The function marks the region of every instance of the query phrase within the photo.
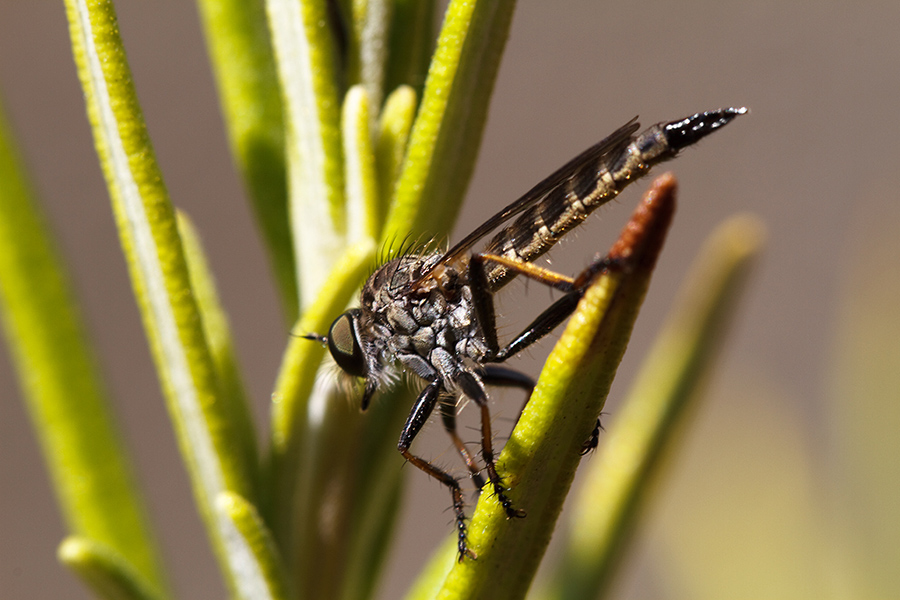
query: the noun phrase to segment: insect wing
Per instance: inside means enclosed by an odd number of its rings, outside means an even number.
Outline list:
[[[462,257],[481,239],[508,220],[538,203],[552,191],[565,183],[585,166],[593,163],[602,164],[604,156],[616,154],[624,150],[633,139],[640,126],[635,117],[610,135],[576,156],[532,188],[521,197],[490,218],[455,245],[434,265],[423,273],[412,285],[416,287],[440,267],[454,262]]]

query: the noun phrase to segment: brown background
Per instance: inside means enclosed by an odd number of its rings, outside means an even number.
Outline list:
[[[839,266],[853,228],[868,214],[896,219],[900,81],[900,5],[896,2],[622,2],[521,0],[498,80],[478,166],[456,238],[575,154],[639,113],[645,125],[721,106],[748,105],[753,111],[671,164],[682,183],[679,214],[607,412],[615,419],[615,398],[623,393],[694,253],[714,225],[737,211],[760,214],[769,228],[769,245],[710,393],[712,398],[731,384],[760,377],[791,394],[807,417],[810,440],[818,440],[819,400],[827,370]],[[76,286],[152,510],[180,598],[219,598],[224,591],[191,500],[131,294],[70,53],[62,1],[0,0],[0,92],[39,191],[74,273]],[[232,324],[259,423],[266,421],[268,395],[287,339],[261,249],[228,154],[194,4],[163,0],[154,2],[119,2],[120,24],[153,140],[173,200],[193,216],[204,238]],[[55,548],[64,533],[5,351],[0,356],[0,584],[5,598],[86,598],[80,584],[55,562]],[[416,472],[412,475],[398,551],[383,586],[382,598],[396,598],[450,527],[445,491]],[[633,189],[554,256],[556,268],[571,272],[608,245],[639,194]],[[625,590],[652,590],[652,565],[638,559],[625,576]],[[528,295],[534,307],[546,303],[546,293],[533,287]],[[549,350],[549,342],[531,353],[536,364]]]

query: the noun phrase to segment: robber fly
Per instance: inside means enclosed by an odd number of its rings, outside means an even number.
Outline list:
[[[564,165],[447,251],[404,255],[387,262],[373,273],[362,288],[359,307],[347,311],[334,321],[326,337],[309,333],[306,337],[326,344],[334,360],[345,373],[365,379],[361,408],[365,410],[377,389],[388,382],[398,364],[425,381],[401,433],[398,448],[406,460],[450,488],[457,527],[459,558],[475,555],[467,548],[463,495],[458,480],[448,472],[411,453],[410,445],[440,401],[441,421],[477,484],[483,484],[481,469],[456,431],[456,407],[465,396],[479,407],[481,419],[481,454],[488,481],[508,517],[524,517],[526,512],[513,506],[496,470],[486,385],[519,387],[530,393],[535,383],[528,376],[497,365],[531,345],[564,321],[574,310],[593,277],[567,278],[531,264],[599,206],[611,200],[628,184],[647,173],[652,166],[676,156],[679,151],[729,123],[747,109],[730,108],[700,113],[680,120],[656,124],[640,133],[636,118]],[[499,345],[492,296],[518,274],[563,291],[563,295],[507,345]],[[500,226],[504,226],[480,252],[470,252],[476,243]],[[594,263],[584,273],[595,273],[603,269]],[[594,436],[584,444],[586,450],[597,445]]]

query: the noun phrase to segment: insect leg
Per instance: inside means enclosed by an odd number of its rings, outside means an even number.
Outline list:
[[[509,518],[527,516],[524,510],[514,508],[512,502],[506,495],[501,478],[496,469],[492,440],[492,428],[487,396],[483,388],[472,374],[462,370],[457,376],[457,383],[464,394],[474,400],[480,409],[481,417],[482,443],[482,454],[486,469],[496,497]]]
[[[450,436],[457,450],[462,457],[468,468],[477,490],[480,491],[484,484],[484,479],[481,474],[481,470],[464,443],[458,434],[456,424],[456,410],[457,402],[440,402],[440,408],[442,420],[445,429]]]
[[[490,358],[491,362],[503,362],[538,341],[550,332],[571,315],[583,295],[583,291],[573,291],[560,298],[543,312],[522,332],[506,346],[498,350],[496,354]]]
[[[575,282],[573,278],[555,272],[532,263],[513,258],[487,253],[481,253],[472,257],[474,261],[477,256],[477,262],[485,263],[490,262],[502,265],[514,273],[523,275],[529,278],[564,292],[568,292],[573,290]]]
[[[490,254],[473,254],[470,259],[469,270],[474,307],[489,351],[488,362],[501,362],[540,339],[571,314],[581,296],[581,291],[572,294],[576,287],[576,280],[533,264]],[[488,262],[500,263],[510,269],[561,291],[568,293],[548,309],[536,320],[511,344],[501,350],[497,337],[493,297],[486,275],[486,266]]]
[[[517,423],[535,387],[535,381],[530,377],[518,371],[504,367],[493,365],[485,365],[483,368],[482,379],[485,384],[493,386],[504,387],[516,387],[526,392],[525,400],[518,412],[516,419]]]
[[[486,360],[490,362],[502,362],[538,341],[565,320],[575,309],[586,289],[599,273],[614,268],[618,268],[616,264],[605,257],[592,263],[575,278],[568,277],[530,263],[491,254],[479,254],[479,261],[471,261],[476,264],[480,262],[482,271],[484,270],[483,263],[489,261],[501,264],[513,271],[566,293],[537,317],[528,327],[506,346],[497,350]]]
[[[486,273],[486,263],[491,262],[498,263],[539,282],[564,292],[572,292],[577,282],[571,278],[529,263],[496,255],[483,254],[474,254],[470,257],[469,270],[474,307],[487,345],[492,362],[501,362],[513,354],[507,352],[503,360],[493,360],[500,350],[497,336],[495,312],[493,302],[493,297]],[[571,309],[543,333],[528,344],[532,343],[547,333],[574,310],[574,304]]]
[[[572,292],[561,298],[543,313],[511,343],[499,351],[493,360],[502,361],[516,354],[524,348],[534,343],[552,330],[572,313],[584,292]],[[584,455],[596,448],[599,442],[599,435],[602,428],[599,418],[589,437],[582,446],[581,454]]]
[[[409,449],[412,442],[427,420],[434,408],[443,386],[441,379],[436,379],[427,385],[420,394],[403,428],[398,445],[398,449],[405,459],[418,468],[450,488],[457,526],[459,561],[465,556],[475,557],[474,553],[469,550],[467,546],[464,505],[462,492],[458,482],[453,476],[432,464],[426,460],[412,454]]]
[[[592,263],[575,278],[571,279],[535,265],[484,253],[482,258],[500,263],[526,276],[566,292],[566,285],[570,286],[568,292],[537,317],[528,327],[506,346],[498,350],[489,360],[495,362],[502,362],[538,341],[571,315],[587,288],[600,272],[614,268],[621,268],[605,257]],[[582,446],[581,454],[585,455],[597,447],[602,426],[599,417],[589,437]]]
[[[525,374],[515,370],[495,365],[487,365],[483,367],[482,380],[486,385],[501,387],[514,387],[524,390],[529,397],[535,386],[535,382],[532,378]]]
[[[499,349],[497,334],[495,313],[492,294],[488,282],[485,269],[485,262],[481,255],[473,254],[470,259],[469,268],[470,288],[472,292],[473,303],[477,318],[490,353],[495,354]]]
[[[534,388],[535,384],[534,380],[528,376],[515,370],[493,365],[488,365],[483,368],[481,376],[483,382],[488,385],[502,387],[514,387],[526,391],[526,402]],[[484,487],[484,481],[477,466],[473,467],[474,463],[471,459],[467,450],[456,434],[455,423],[456,414],[454,410],[455,406],[445,402],[441,407],[445,426],[450,434],[472,473],[473,479],[479,491]],[[519,412],[524,408],[524,403]]]
[[[580,453],[583,456],[596,449],[599,443],[600,432],[604,429],[599,418],[598,418],[594,427],[588,439],[583,444]]]

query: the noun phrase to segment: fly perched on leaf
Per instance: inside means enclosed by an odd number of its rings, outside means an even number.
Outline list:
[[[456,477],[409,451],[412,442],[439,403],[443,425],[479,487],[483,484],[482,469],[456,432],[456,408],[465,396],[481,409],[481,458],[493,491],[508,517],[525,517],[525,511],[513,505],[496,470],[486,386],[520,387],[530,393],[535,385],[530,377],[498,365],[547,335],[573,312],[596,275],[610,266],[605,260],[598,260],[573,279],[531,264],[598,207],[615,198],[624,187],[647,173],[652,166],[675,157],[678,153],[748,111],[744,108],[729,108],[699,113],[680,120],[655,124],[642,132],[635,118],[605,139],[581,153],[473,231],[447,252],[408,254],[387,262],[373,273],[362,288],[359,308],[348,310],[333,322],[327,335],[309,334],[303,336],[326,344],[335,362],[348,374],[366,379],[361,408],[365,410],[377,389],[388,382],[398,363],[425,381],[400,435],[398,450],[411,463],[449,487],[457,526],[459,558],[474,555],[467,547],[463,494]],[[519,274],[561,291],[563,295],[508,344],[499,345],[492,295]],[[480,252],[471,252],[474,245],[500,226],[504,226]],[[595,433],[584,445],[584,452],[596,446]]]

